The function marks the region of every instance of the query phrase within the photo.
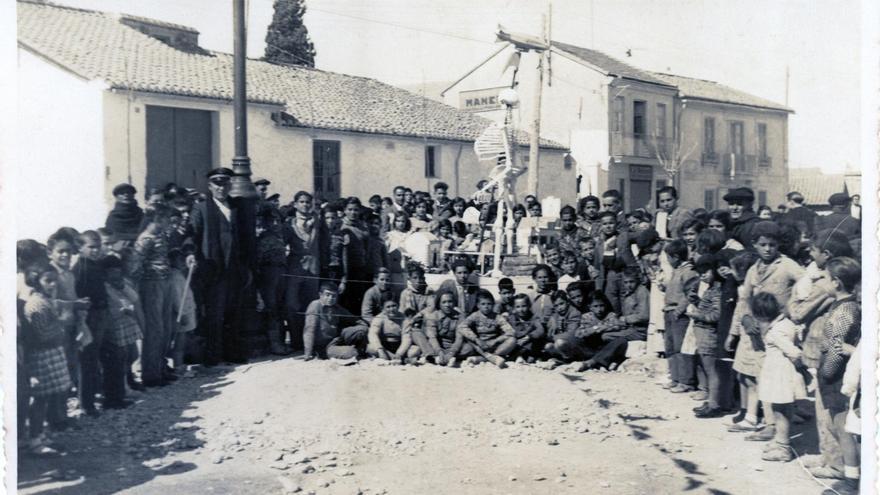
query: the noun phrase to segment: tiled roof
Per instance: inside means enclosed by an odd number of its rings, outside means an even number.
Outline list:
[[[195,53],[179,50],[122,23],[119,15],[49,4],[18,0],[18,40],[20,45],[88,80],[101,80],[113,88],[155,93],[231,100],[233,95],[232,55],[216,52]],[[258,60],[247,60],[247,85],[249,102],[281,105],[299,126],[326,129],[473,142],[492,121],[422,97],[376,80],[307,68],[273,64]],[[541,147],[565,150],[565,145],[542,139]],[[518,137],[519,142],[528,143],[528,135],[522,131]]]
[[[829,197],[833,194],[843,192],[845,187],[845,179],[843,174],[823,174],[819,168],[791,168],[789,171],[789,191],[796,191],[801,193],[805,199],[805,204],[810,205],[820,205],[827,206]],[[849,194],[857,194],[850,190]]]
[[[681,97],[735,104],[767,109],[783,111],[793,113],[793,110],[783,105],[729,87],[712,81],[654,72],[654,76],[679,89]]]
[[[556,41],[552,41],[551,45],[576,57],[614,76],[666,86],[673,85],[656,77],[651,73],[631,66],[598,51],[561,42]]]

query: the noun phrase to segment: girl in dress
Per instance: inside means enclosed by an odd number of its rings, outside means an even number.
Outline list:
[[[762,460],[788,462],[794,457],[790,446],[790,430],[794,401],[807,398],[803,376],[798,369],[805,369],[801,360],[801,350],[796,344],[798,329],[796,325],[782,314],[783,307],[774,295],[766,292],[759,292],[753,296],[750,302],[752,313],[763,335],[765,355],[758,382],[758,396],[763,403],[771,405],[775,423],[775,438],[765,447]]]

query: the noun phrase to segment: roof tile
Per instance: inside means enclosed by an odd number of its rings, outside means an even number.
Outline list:
[[[231,100],[233,95],[233,59],[231,55],[218,52],[193,53],[179,50],[122,23],[119,15],[20,0],[18,4],[18,40],[21,45],[89,80],[103,80],[112,88],[157,93]],[[280,105],[302,126],[337,130],[473,142],[492,121],[372,79],[302,67],[274,64],[259,60],[247,60],[247,92],[249,102]],[[567,146],[542,138],[541,147],[565,150]],[[520,130],[516,138],[521,143],[528,143],[528,134]]]

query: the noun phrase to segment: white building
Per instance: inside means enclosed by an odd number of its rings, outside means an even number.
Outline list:
[[[229,166],[233,155],[232,56],[198,48],[198,32],[191,28],[154,20],[20,0],[18,4],[18,54],[20,93],[20,161],[15,168],[20,189],[38,183],[17,206],[18,237],[44,238],[62,224],[82,229],[101,227],[112,202],[110,191],[118,183],[129,182],[140,190],[172,182],[204,190],[205,172],[219,165]],[[249,60],[247,65],[249,153],[255,175],[271,179],[271,189],[288,202],[298,189],[313,191],[327,198],[354,195],[366,200],[372,193],[390,197],[395,184],[426,191],[439,180],[450,184],[450,195],[468,196],[494,164],[477,161],[472,142],[492,121],[368,78]],[[575,171],[565,159],[566,147],[550,141],[542,141],[542,196],[552,195],[571,202],[575,197]],[[518,140],[528,143],[525,133]]]

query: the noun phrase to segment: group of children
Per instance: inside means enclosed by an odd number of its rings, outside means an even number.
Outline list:
[[[68,399],[76,397],[79,411],[89,416],[98,416],[102,410],[125,409],[134,403],[126,397],[132,390],[142,392],[148,387],[164,386],[178,379],[182,373],[186,335],[197,326],[195,302],[187,283],[187,274],[192,263],[181,235],[176,242],[174,236],[184,229],[184,213],[170,205],[177,195],[168,195],[169,202],[154,203],[127,220],[136,224],[132,234],[121,227],[119,235],[106,227],[79,232],[69,227],[60,228],[48,238],[45,244],[29,239],[17,242],[18,427],[20,447],[35,455],[57,454],[58,450],[44,431],[47,422],[52,430],[65,430],[74,423],[69,416]],[[127,185],[114,191],[118,197],[133,197],[134,188]]]
[[[470,201],[447,197],[448,187],[439,182],[431,194],[397,186],[389,199],[374,195],[365,206],[355,197],[326,203],[301,190],[290,204],[280,206],[263,181],[257,216],[257,258],[253,264],[253,284],[271,352],[284,355],[299,347],[306,358],[378,358],[393,363],[456,365],[488,361],[502,368],[508,360],[551,368],[567,364],[576,371],[616,368],[634,347],[664,356],[669,365],[668,391],[703,402],[693,410],[697,418],[729,417],[729,431],[748,433],[748,440],[769,441],[763,459],[788,462],[795,455],[790,445],[791,424],[815,415],[824,463],[813,468],[815,475],[841,479],[838,491],[852,489],[858,478],[858,438],[853,433],[859,400],[857,347],[860,337],[860,268],[852,234],[780,218],[763,221],[751,210],[755,195],[747,188],[734,189],[724,197],[728,209],[689,211],[677,205],[677,191],[669,186],[658,192],[658,210],[622,212],[622,196],[614,189],[560,209],[554,238],[540,248],[540,261],[527,277],[504,278],[488,291],[468,254],[446,259],[449,276],[434,289],[428,286],[424,267],[410,259],[405,247],[407,236],[423,230],[449,242],[447,252],[484,240],[498,210],[489,194]],[[66,399],[76,389],[83,412],[96,415],[95,396],[101,390],[104,409],[127,406],[126,389],[167,384],[183,363],[186,334],[197,327],[196,308],[185,274],[192,265],[187,218],[188,194],[168,188],[161,196],[152,195],[140,220],[130,204],[134,188],[123,184],[112,232],[60,229],[44,246],[34,241],[19,242],[19,366],[30,381],[19,387],[20,427],[28,420],[31,449],[38,453],[49,448],[42,433],[45,419],[53,428],[65,425]],[[536,198],[530,197],[512,212],[516,221],[542,213]],[[133,374],[133,362],[140,361],[142,383]],[[801,400],[815,397],[814,413]]]

